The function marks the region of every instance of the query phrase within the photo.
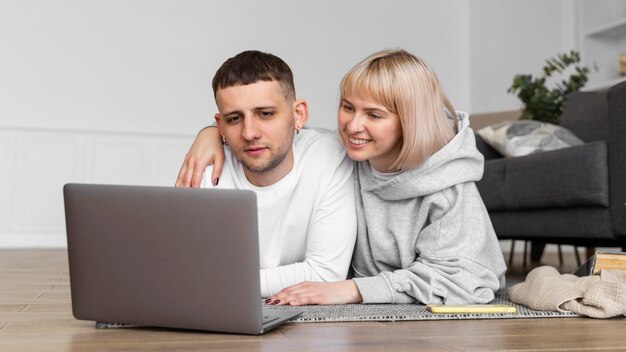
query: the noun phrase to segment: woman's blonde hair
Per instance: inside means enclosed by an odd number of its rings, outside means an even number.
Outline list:
[[[340,91],[341,97],[355,96],[373,101],[384,106],[390,111],[399,116],[402,129],[402,146],[399,156],[391,167],[402,170],[419,166],[425,160],[444,146],[452,139],[455,133],[448,120],[444,108],[448,109],[456,121],[456,113],[441,89],[436,75],[422,60],[403,50],[384,50],[371,55],[352,68],[343,78],[340,85]]]

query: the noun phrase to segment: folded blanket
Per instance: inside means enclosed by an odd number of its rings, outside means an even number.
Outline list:
[[[608,318],[621,315],[626,315],[626,271],[618,270],[602,270],[599,275],[580,277],[569,274],[560,274],[554,267],[542,266],[531,271],[524,282],[517,284],[508,289],[508,296],[512,302],[524,305],[532,309],[550,311],[570,311],[578,314],[596,318]]]

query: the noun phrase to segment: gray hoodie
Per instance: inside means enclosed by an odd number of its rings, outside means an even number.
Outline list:
[[[483,156],[476,148],[474,135],[469,126],[467,114],[460,114],[460,131],[449,143],[416,168],[405,171],[387,180],[376,178],[367,162],[358,162],[355,169],[358,227],[358,235],[353,260],[354,280],[359,289],[364,303],[403,303],[420,302],[426,304],[465,304],[490,302],[494,297],[494,293],[505,285],[504,277],[506,266],[499,244],[485,207],[474,182],[482,178],[484,162]]]

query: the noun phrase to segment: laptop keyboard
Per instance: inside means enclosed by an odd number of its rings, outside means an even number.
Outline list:
[[[279,319],[279,316],[265,315],[263,317],[263,322],[261,323],[265,324],[269,323],[275,320]]]

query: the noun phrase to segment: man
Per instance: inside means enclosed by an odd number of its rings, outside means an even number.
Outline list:
[[[256,191],[258,204],[260,259],[261,263],[261,295],[268,297],[286,287],[304,281],[336,281],[346,279],[356,236],[356,221],[351,163],[335,135],[302,129],[308,118],[308,108],[305,101],[296,98],[292,72],[284,61],[273,55],[256,51],[245,51],[226,61],[215,74],[212,85],[219,113],[215,115],[218,129],[226,146],[224,166],[220,179],[211,179],[212,166],[207,167],[201,187],[247,189]]]

